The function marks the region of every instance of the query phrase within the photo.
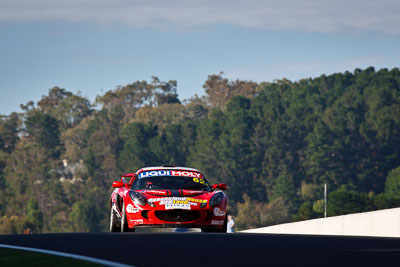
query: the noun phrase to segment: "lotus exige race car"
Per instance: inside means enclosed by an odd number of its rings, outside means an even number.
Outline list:
[[[164,165],[160,167],[151,167],[139,169],[136,173],[131,173],[123,174],[120,181],[114,181],[112,185],[115,188],[111,195],[111,207],[110,232],[132,232],[136,229],[142,227],[183,228],[201,228],[203,232],[226,232],[227,220],[227,196],[220,190],[227,190],[227,185],[223,183],[210,186],[202,173],[196,169]]]

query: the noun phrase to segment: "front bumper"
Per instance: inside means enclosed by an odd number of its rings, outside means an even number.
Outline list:
[[[129,228],[155,227],[156,228],[203,228],[222,229],[226,215],[224,211],[224,216],[217,216],[213,213],[214,208],[208,207],[209,208],[188,210],[178,209],[164,210],[160,209],[154,210],[142,210],[137,213],[127,214],[127,219]]]

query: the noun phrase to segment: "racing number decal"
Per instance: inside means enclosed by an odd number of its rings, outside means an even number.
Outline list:
[[[193,181],[197,183],[205,184],[205,183],[204,179],[193,178]]]

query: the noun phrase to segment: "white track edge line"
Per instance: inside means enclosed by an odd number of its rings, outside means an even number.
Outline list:
[[[109,266],[116,267],[136,267],[132,265],[128,265],[111,261],[85,256],[78,255],[74,254],[55,251],[50,250],[40,249],[28,247],[16,246],[12,245],[0,244],[0,248],[4,248],[22,250],[34,252],[41,253],[58,256],[71,258],[86,261],[92,262]]]

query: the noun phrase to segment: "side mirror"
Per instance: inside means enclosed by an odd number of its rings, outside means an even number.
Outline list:
[[[122,185],[124,185],[122,181],[114,181],[112,184],[112,186],[115,188],[119,188],[124,186]]]
[[[220,183],[218,186],[219,189],[222,190],[228,190],[228,185],[224,183]]]
[[[224,183],[219,183],[221,184],[215,184],[211,186],[213,189],[213,190],[217,189],[224,190],[228,190],[228,185]]]

